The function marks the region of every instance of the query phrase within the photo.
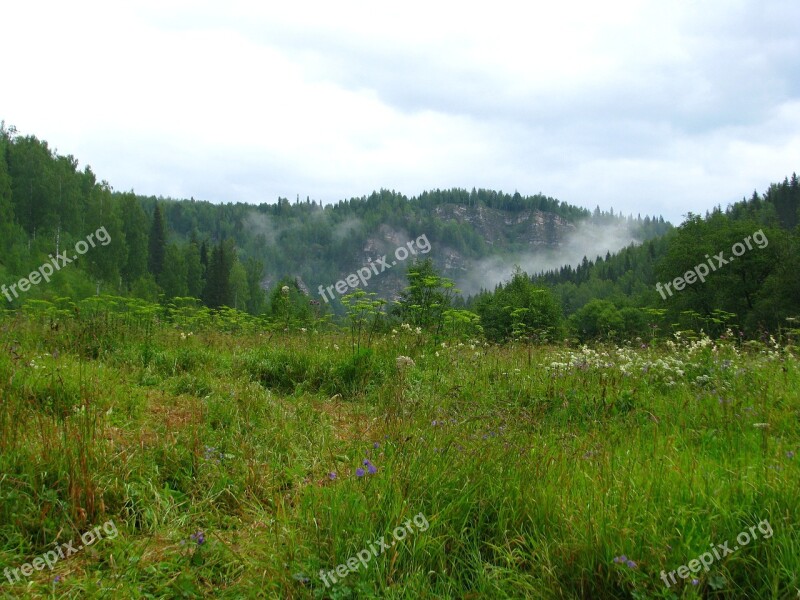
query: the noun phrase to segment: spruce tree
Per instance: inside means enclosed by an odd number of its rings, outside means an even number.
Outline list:
[[[162,273],[166,251],[166,229],[160,206],[156,204],[154,210],[152,224],[149,238],[148,253],[148,270],[157,280]]]

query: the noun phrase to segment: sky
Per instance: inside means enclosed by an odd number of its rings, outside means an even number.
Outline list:
[[[0,119],[46,141],[61,154],[71,154],[117,190],[218,202],[275,202],[278,197],[311,199],[329,203],[386,188],[411,196],[433,188],[482,188],[551,196],[571,204],[636,215],[658,214],[677,224],[690,212],[697,214],[750,196],[800,169],[800,6],[796,0],[737,0],[486,2],[306,2],[254,3],[238,1],[37,2],[33,0],[4,5],[0,55],[4,57],[0,91]]]

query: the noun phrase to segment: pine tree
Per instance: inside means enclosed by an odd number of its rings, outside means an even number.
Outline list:
[[[148,271],[148,243],[147,216],[133,192],[122,194],[120,200],[122,215],[122,224],[127,250],[127,255],[121,270],[121,274],[128,288]]]
[[[154,209],[152,224],[149,238],[148,253],[148,269],[153,276],[158,280],[163,268],[166,251],[166,229],[161,210],[157,203]]]
[[[184,249],[184,258],[186,269],[187,292],[190,297],[199,298],[203,297],[204,281],[204,268],[201,261],[201,253],[195,238],[188,244]]]
[[[214,308],[232,305],[232,298],[230,280],[231,272],[235,258],[235,251],[231,243],[227,241],[217,245],[213,248],[209,262],[203,299],[208,306]]]

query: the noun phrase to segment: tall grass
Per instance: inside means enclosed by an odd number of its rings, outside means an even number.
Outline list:
[[[347,331],[271,332],[265,323],[230,312],[218,315],[184,305],[168,309],[113,299],[74,306],[40,303],[0,321],[0,569],[18,566],[110,518],[121,533],[14,585],[0,576],[1,597],[303,598],[791,598],[799,587],[800,391],[797,349],[769,343],[748,346],[708,339],[619,347],[489,346],[480,341],[434,343],[409,328],[378,336],[365,348],[352,349]],[[766,519],[775,535],[757,540],[670,588],[659,577]],[[328,588],[320,577],[419,512],[431,523]],[[378,472],[357,476],[365,458]],[[397,364],[400,355],[412,358],[414,365]]]

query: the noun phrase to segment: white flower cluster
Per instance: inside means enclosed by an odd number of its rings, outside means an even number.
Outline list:
[[[396,359],[396,365],[398,369],[402,369],[405,367],[414,367],[415,363],[413,359],[409,357],[400,355]]]
[[[700,339],[693,341],[682,340],[679,333],[675,335],[677,343],[670,340],[666,343],[672,354],[655,357],[648,351],[640,351],[630,346],[622,346],[607,350],[595,350],[585,345],[578,351],[558,352],[546,370],[555,374],[563,374],[577,370],[617,369],[624,375],[628,376],[640,374],[645,375],[653,382],[661,382],[672,387],[682,380],[700,386],[710,385],[713,378],[706,374],[700,374],[689,378],[688,373],[707,370],[708,366],[707,360],[695,355],[701,350],[710,347],[716,363],[718,359],[718,348],[711,339],[704,335]],[[741,356],[733,345],[724,345],[724,351],[732,359],[719,362],[727,370]],[[717,384],[722,387],[726,385],[724,381]]]

